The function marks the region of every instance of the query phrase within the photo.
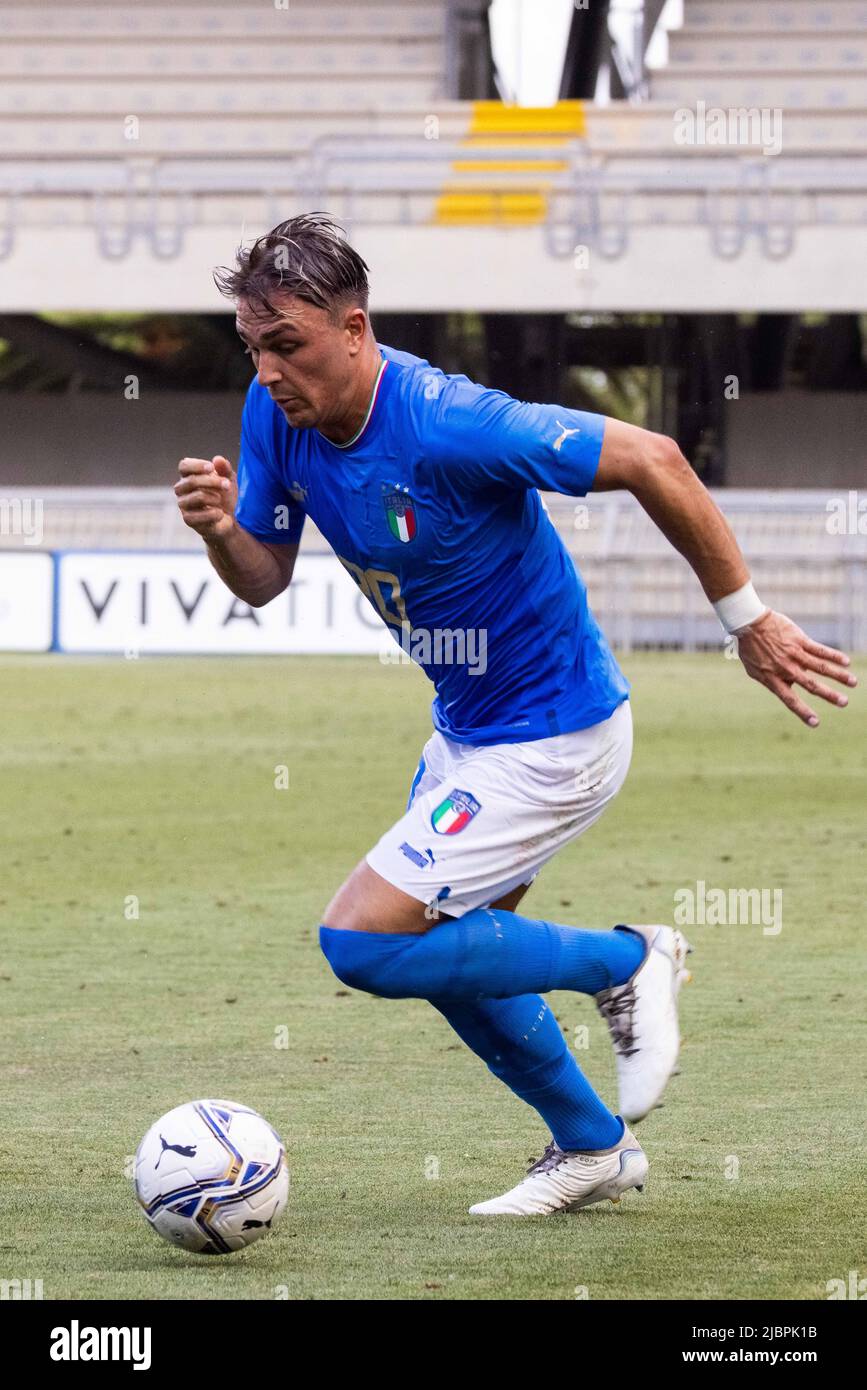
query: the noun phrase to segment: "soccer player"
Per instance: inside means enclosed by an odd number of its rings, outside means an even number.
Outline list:
[[[201,535],[216,571],[238,597],[256,607],[276,598],[290,584],[305,516],[311,517],[382,620],[434,683],[433,726],[411,786],[408,807],[340,887],[322,915],[321,946],[339,980],[382,997],[427,999],[499,1079],[540,1114],[552,1136],[543,1156],[512,1190],[470,1208],[475,1215],[529,1215],[576,1209],[644,1186],[647,1158],[630,1128],[658,1103],[679,1054],[677,995],[688,947],[682,935],[668,926],[624,924],[591,930],[523,916],[517,906],[542,865],[597,819],[627,777],[632,737],[629,687],[589,609],[584,585],[545,511],[537,488],[581,497],[591,490],[627,489],[691,565],[748,671],[809,727],[819,720],[794,687],[841,707],[848,697],[824,682],[855,686],[846,654],[812,641],[791,620],[760,603],[733,533],[672,439],[601,416],[552,405],[523,403],[376,342],[368,314],[367,265],[323,213],[282,222],[217,275],[217,284],[237,305],[237,329],[257,371],[245,401],[237,475],[226,457],[182,459],[175,489],[184,521]],[[592,994],[608,1025],[618,1062],[618,1110],[612,1114],[584,1077],[543,995],[557,988]]]

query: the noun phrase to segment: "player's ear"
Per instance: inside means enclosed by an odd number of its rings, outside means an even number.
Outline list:
[[[367,316],[364,310],[359,306],[354,306],[346,311],[344,322],[344,331],[346,332],[351,356],[357,354],[363,344],[367,327]]]

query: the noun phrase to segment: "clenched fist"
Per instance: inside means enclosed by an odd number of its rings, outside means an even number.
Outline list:
[[[238,496],[237,477],[231,464],[224,456],[215,456],[210,460],[184,457],[179,464],[179,481],[173,486],[183,520],[207,542],[218,539],[228,534],[234,527],[234,514]]]

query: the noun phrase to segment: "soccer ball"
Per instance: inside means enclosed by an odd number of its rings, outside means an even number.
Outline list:
[[[147,1131],[137,1150],[134,1176],[136,1196],[149,1223],[163,1238],[194,1253],[224,1254],[239,1250],[261,1238],[279,1219],[287,1203],[289,1179],[284,1146],[279,1136],[261,1115],[247,1107],[225,1100],[198,1100],[171,1109]]]

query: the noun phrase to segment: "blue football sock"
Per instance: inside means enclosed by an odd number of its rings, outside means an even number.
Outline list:
[[[563,1149],[607,1149],[618,1143],[625,1129],[622,1119],[613,1115],[601,1101],[580,1070],[549,1005],[539,995],[524,995],[509,999],[485,999],[472,1004],[431,1000],[470,1049],[484,1060],[491,1071],[544,1119],[556,1143]]]
[[[385,997],[468,1001],[548,992],[553,989],[570,989],[591,994],[626,981],[645,957],[645,943],[639,935],[622,926],[606,932],[559,925],[496,909],[478,908],[457,919],[444,920],[423,935],[372,933],[320,927],[320,944],[336,975],[348,985]]]

